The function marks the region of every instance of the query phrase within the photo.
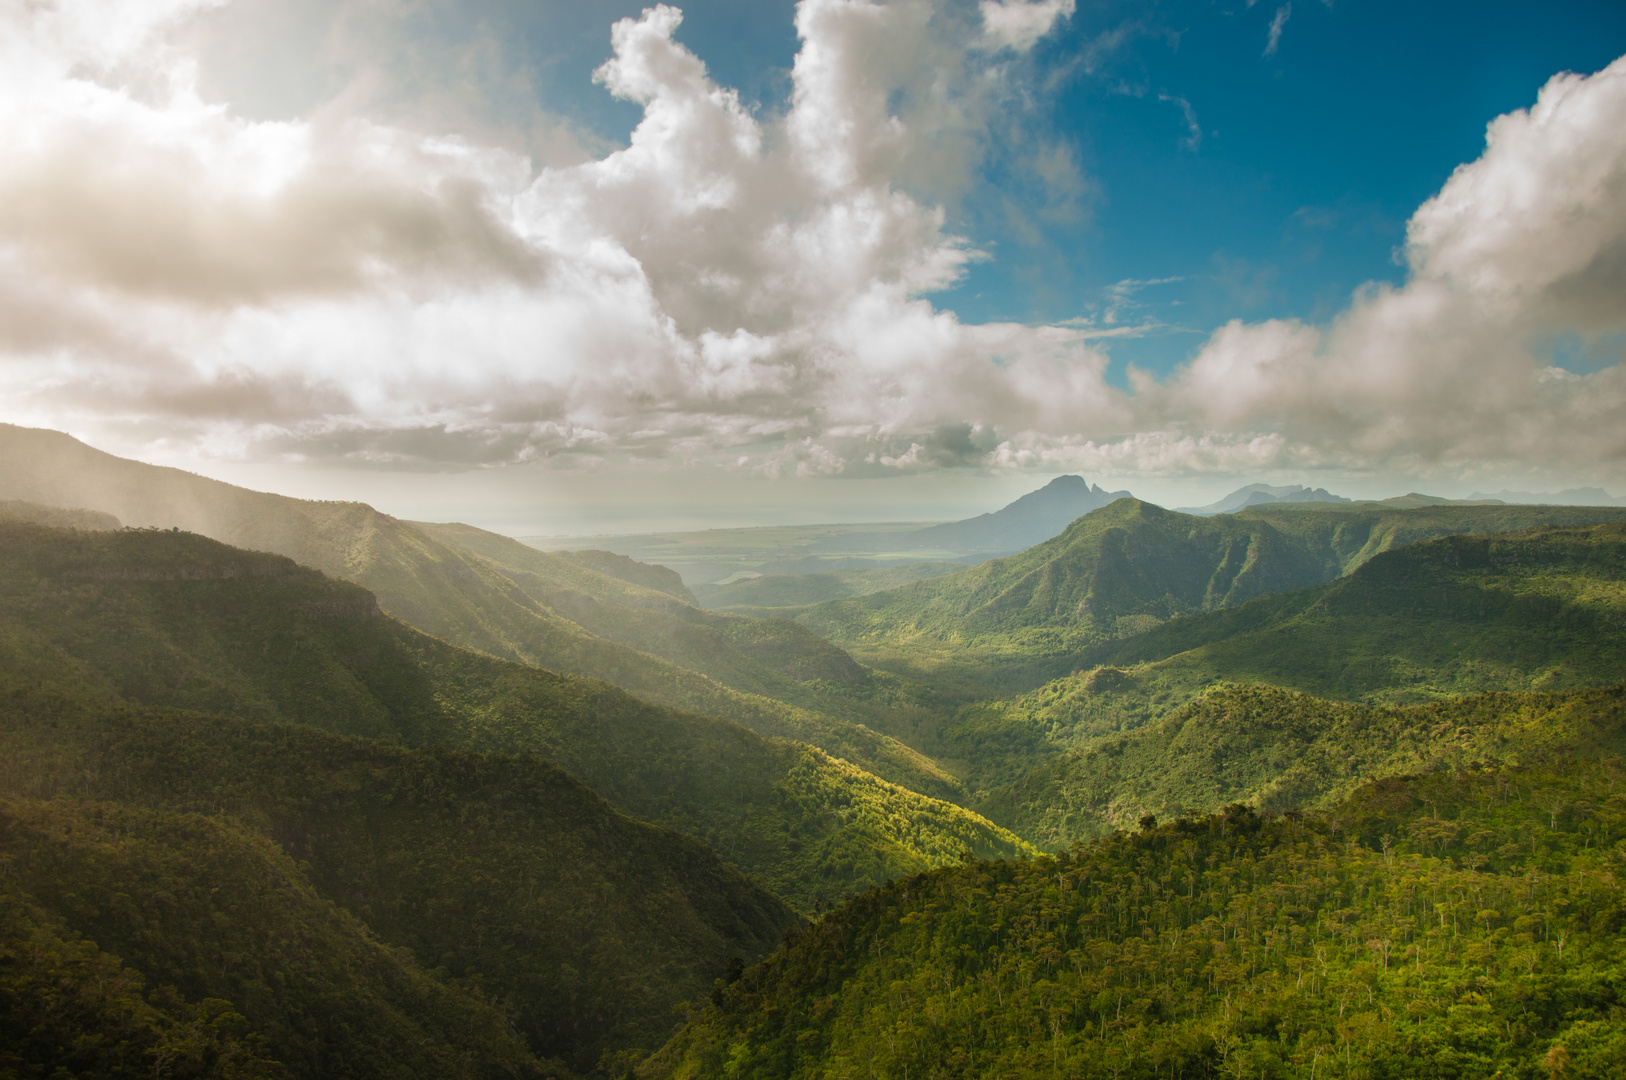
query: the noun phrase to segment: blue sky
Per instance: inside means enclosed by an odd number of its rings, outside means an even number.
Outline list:
[[[1119,321],[1157,324],[1145,337],[1108,342],[1115,369],[1130,361],[1162,374],[1192,356],[1215,326],[1233,318],[1328,320],[1368,281],[1403,282],[1406,268],[1396,257],[1410,213],[1483,149],[1486,125],[1498,115],[1529,106],[1546,79],[1563,70],[1591,74],[1626,53],[1626,5],[1599,0],[1557,0],[1545,5],[1377,0],[1145,3],[1119,0],[1081,5],[1035,47],[1013,130],[986,132],[989,147],[973,187],[950,207],[949,225],[990,256],[933,299],[968,321],[1054,322],[1116,310]],[[475,108],[498,123],[522,119],[537,105],[565,117],[607,146],[624,145],[643,112],[593,82],[593,71],[609,57],[609,25],[642,12],[644,2],[466,2],[414,5],[395,27],[411,43],[392,62],[442,64],[475,41],[494,41]],[[235,39],[210,72],[221,90],[252,115],[296,114],[341,89],[350,69],[321,59],[323,36],[332,32],[333,6],[291,2],[222,13]],[[717,80],[763,114],[786,109],[798,42],[790,0],[691,0],[675,37],[695,52]],[[1020,146],[1037,139],[1073,149],[1085,190],[1071,213],[1044,215],[1046,196]],[[524,77],[528,100],[514,101],[502,89],[514,72]],[[1559,356],[1585,365],[1585,348],[1559,345]],[[1266,56],[1272,25],[1285,10],[1275,49]],[[1012,226],[1018,214],[1038,227]]]
[[[21,150],[0,165],[0,419],[60,428],[131,455],[333,495],[333,480],[430,493],[411,512],[482,500],[691,498],[746,514],[753,505],[948,509],[963,490],[968,510],[1066,471],[1189,504],[1249,481],[1304,482],[1362,494],[1626,484],[1626,303],[1626,8],[1617,3],[1091,3],[1068,0],[727,0],[667,9],[540,0],[138,0],[109,19],[71,5],[0,12],[0,137]]]

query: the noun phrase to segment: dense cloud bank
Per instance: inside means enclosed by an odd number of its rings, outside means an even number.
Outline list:
[[[1004,0],[950,8],[917,0],[801,0],[791,102],[781,115],[756,115],[673,38],[681,12],[661,5],[609,28],[613,54],[595,78],[644,113],[626,148],[549,168],[471,136],[425,134],[332,104],[296,121],[250,121],[200,97],[184,30],[201,5],[174,0],[114,7],[61,0],[0,13],[0,394],[8,421],[96,429],[223,454],[442,466],[550,458],[574,465],[653,457],[771,473],[866,475],[964,465],[1148,473],[1325,468],[1431,468],[1471,462],[1617,469],[1626,449],[1626,383],[1617,365],[1578,374],[1551,365],[1552,341],[1565,334],[1595,341],[1626,329],[1626,59],[1593,76],[1555,75],[1531,109],[1494,120],[1481,158],[1463,166],[1409,222],[1406,285],[1364,290],[1329,325],[1233,322],[1217,330],[1188,366],[1163,381],[1132,371],[1130,393],[1108,386],[1090,326],[967,325],[929,300],[985,253],[945,228],[943,205],[974,179],[991,131],[1025,91],[1026,53],[1072,10],[1071,0]]]

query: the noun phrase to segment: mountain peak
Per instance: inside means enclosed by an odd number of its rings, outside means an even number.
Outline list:
[[[1349,503],[1350,499],[1332,494],[1323,488],[1310,488],[1303,485],[1274,486],[1260,483],[1255,483],[1240,488],[1208,506],[1179,508],[1179,512],[1199,516],[1208,516],[1233,513],[1248,507],[1276,503],[1320,502],[1331,503]]]
[[[1121,498],[1132,497],[1128,491],[1107,492],[1078,475],[1070,474],[1054,478],[1044,486],[1024,495],[997,511],[962,521],[932,527],[910,534],[912,540],[923,546],[933,546],[988,555],[1006,554],[1021,550],[1057,536],[1073,521],[1089,512],[1106,506]]]

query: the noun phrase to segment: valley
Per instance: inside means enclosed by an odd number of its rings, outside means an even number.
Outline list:
[[[1626,508],[1437,500],[1341,501],[1312,489],[1243,490],[1235,510],[1185,514],[1065,478],[1006,509],[947,526],[847,530],[713,537],[685,564],[683,536],[647,537],[648,550],[549,550],[464,524],[402,521],[363,504],[292,500],[108,456],[56,433],[0,427],[0,644],[1,1022],[16,1062],[61,1061],[85,1075],[172,1061],[176,1075],[289,1076],[824,1077],[869,1060],[888,1075],[1283,1075],[1325,1062],[1379,1076],[1397,1039],[1413,1055],[1529,1070],[1558,1052],[1605,1069],[1617,1060],[1613,894],[1601,884],[1621,859],[1618,778],[1626,731]],[[1449,996],[1473,980],[1500,1035],[1479,1035]],[[1061,521],[1066,498],[1100,503]],[[1006,553],[1023,528],[1048,533]]]

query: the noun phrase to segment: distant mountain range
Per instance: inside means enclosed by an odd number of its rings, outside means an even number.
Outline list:
[[[1077,475],[1063,475],[997,511],[961,521],[928,527],[911,534],[907,537],[919,547],[935,547],[972,554],[1009,554],[1048,540],[1060,534],[1070,523],[1088,512],[1104,507],[1121,498],[1132,497],[1127,490],[1108,492]]]
[[[1332,494],[1322,488],[1309,488],[1301,485],[1273,486],[1262,484],[1252,484],[1238,489],[1221,499],[1206,506],[1198,507],[1178,508],[1178,512],[1198,516],[1209,516],[1232,513],[1253,506],[1277,503],[1318,502],[1333,503],[1349,503],[1350,499]]]
[[[1549,492],[1539,493],[1505,490],[1492,494],[1476,493],[1469,498],[1477,500],[1498,500],[1506,503],[1525,504],[1607,506],[1626,506],[1626,498],[1615,497],[1600,488],[1587,488],[1570,488],[1554,493]]]

